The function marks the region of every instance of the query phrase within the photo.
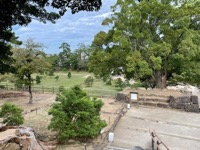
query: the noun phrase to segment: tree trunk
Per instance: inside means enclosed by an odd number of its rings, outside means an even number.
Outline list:
[[[32,92],[31,85],[28,86],[29,94],[29,104],[32,104]]]
[[[167,77],[167,73],[166,70],[158,70],[160,71],[156,71],[154,75],[155,76],[156,88],[162,89],[166,88]]]

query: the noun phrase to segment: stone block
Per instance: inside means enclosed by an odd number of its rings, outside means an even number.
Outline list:
[[[190,96],[181,96],[183,97],[179,97],[181,102],[184,103],[189,103],[191,100]]]
[[[170,104],[171,103],[175,103],[175,99],[177,99],[173,96],[170,96],[169,99]]]
[[[174,109],[177,109],[177,103],[173,102],[174,103],[170,103],[169,106]]]
[[[194,104],[198,104],[198,96],[194,95],[192,95],[191,98],[191,102]]]
[[[186,109],[187,112],[199,112],[199,105],[197,104],[187,104]]]
[[[180,109],[185,109],[186,105],[185,103],[177,103],[177,107],[175,108]]]
[[[157,106],[160,107],[165,108],[169,108],[169,104],[167,103],[157,103]]]
[[[125,94],[121,93],[117,93],[116,100],[120,101],[123,100],[127,100],[127,96]]]

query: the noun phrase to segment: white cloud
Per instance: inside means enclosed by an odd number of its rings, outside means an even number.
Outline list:
[[[94,16],[94,18],[105,18],[109,17],[112,13],[113,12],[108,12],[98,15]]]
[[[110,6],[114,4],[117,0],[102,0],[103,4],[102,8],[97,12],[80,12],[76,14],[73,15],[68,12],[64,15],[61,19],[57,20],[55,24],[48,22],[45,24],[42,23],[37,21],[38,20],[33,20],[27,27],[15,26],[13,28],[14,31],[19,38],[20,40],[24,41],[29,38],[33,38],[36,42],[40,42],[44,44],[44,45],[48,48],[44,50],[48,53],[58,53],[60,50],[57,48],[62,44],[60,43],[66,42],[70,45],[72,50],[76,49],[78,44],[81,43],[90,44],[97,33],[102,30],[106,30],[109,28],[102,26],[101,27],[101,22],[107,17],[112,14],[111,13]]]

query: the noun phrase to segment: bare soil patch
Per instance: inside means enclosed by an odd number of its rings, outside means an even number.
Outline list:
[[[9,95],[0,97],[0,105],[5,104],[3,103],[8,102],[13,103],[20,107],[24,110],[23,114],[24,114],[25,121],[23,125],[23,126],[27,126],[33,128],[38,136],[40,140],[44,141],[44,142],[48,143],[48,141],[53,140],[56,138],[55,133],[48,130],[48,125],[50,122],[51,116],[48,115],[48,111],[53,103],[55,102],[56,95],[54,94],[47,94],[33,93],[33,103],[31,104],[28,103],[29,99],[29,96],[27,92],[4,91],[3,91],[0,91],[0,95]],[[87,149],[92,149],[92,145],[95,144],[99,144],[105,139],[110,128],[115,120],[117,116],[118,110],[121,108],[122,104],[121,102],[116,102],[115,99],[111,98],[99,98],[104,102],[104,106],[102,107],[101,114],[101,118],[107,122],[107,127],[105,127],[104,132],[92,141],[90,142],[92,143],[87,144]],[[73,145],[62,146],[58,146],[57,150],[58,149],[64,149],[64,147],[70,149],[79,150],[77,149],[82,149],[86,145],[80,144],[71,144]]]

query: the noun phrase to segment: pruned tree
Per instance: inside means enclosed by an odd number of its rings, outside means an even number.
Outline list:
[[[29,102],[31,105],[32,101],[32,87],[34,79],[32,76],[35,72],[36,73],[42,74],[47,71],[50,66],[50,65],[46,59],[46,55],[43,51],[43,46],[39,43],[35,43],[33,40],[29,39],[24,43],[25,48],[17,48],[13,49],[13,59],[15,59],[15,61],[13,64],[16,70],[15,75],[17,79],[16,82],[17,83],[21,85],[24,85],[28,87],[29,95]]]
[[[110,25],[111,29],[107,32],[101,31],[95,37],[92,45],[96,47],[89,61],[89,65],[90,71],[94,72],[94,74],[101,77],[110,75],[111,73],[116,74],[124,74],[127,79],[133,78],[141,81],[152,87],[163,88],[167,87],[167,81],[182,82],[200,85],[200,63],[199,59],[200,53],[200,28],[199,24],[200,20],[200,1],[188,0],[189,1],[175,0],[143,0],[139,2],[135,1],[127,1],[117,0],[116,4],[112,8],[113,14],[110,18],[106,18],[102,23],[104,25]]]
[[[50,109],[49,114],[52,115],[51,123],[49,125],[49,129],[51,129],[57,132],[57,137],[60,142],[64,142],[69,139],[80,138],[78,139],[86,140],[92,138],[93,138],[98,135],[101,129],[106,126],[106,122],[101,120],[100,117],[100,112],[102,105],[103,107],[103,103],[100,99],[95,99],[91,100],[89,96],[83,91],[81,90],[79,86],[75,86],[70,89],[68,89],[59,94],[56,99],[58,102],[53,104],[52,108]]]

